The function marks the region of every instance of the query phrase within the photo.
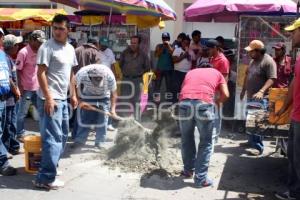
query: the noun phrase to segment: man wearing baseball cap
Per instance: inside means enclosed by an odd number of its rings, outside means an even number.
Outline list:
[[[290,80],[292,72],[291,63],[291,57],[287,55],[286,54],[286,45],[282,42],[277,42],[272,48],[274,49],[275,53],[274,61],[276,62],[277,68],[277,78],[273,86],[273,87],[278,88],[287,88],[289,85]]]
[[[266,97],[269,88],[273,86],[274,83],[277,78],[276,64],[273,59],[270,55],[266,54],[265,46],[263,42],[259,40],[253,40],[245,49],[248,53],[252,60],[251,60],[246,72],[242,91],[240,95],[240,99],[243,100],[247,91],[247,107],[251,107],[252,104],[254,104],[262,109],[266,110],[268,106],[268,102]],[[250,133],[249,138],[248,145],[258,151],[251,152],[249,153],[256,155],[262,155],[264,148],[263,141],[262,137],[254,133]]]
[[[163,34],[162,32],[162,43],[158,44],[156,47],[155,53],[155,57],[158,59],[157,63],[156,74],[155,91],[156,95],[159,95],[155,99],[158,103],[160,100],[161,89],[161,85],[163,78],[165,81],[166,89],[166,93],[170,93],[172,89],[172,74],[174,66],[173,63],[172,59],[172,55],[174,50],[171,45],[170,42],[170,35],[168,32],[164,32]]]
[[[18,140],[22,142],[25,133],[24,124],[24,120],[27,115],[30,105],[32,102],[34,106],[37,107],[36,103],[37,97],[36,91],[38,90],[39,86],[37,78],[37,67],[36,62],[37,52],[40,46],[46,41],[46,37],[44,32],[40,30],[35,30],[30,34],[28,44],[18,52],[16,63],[17,72],[18,78],[18,84],[21,94],[17,118],[17,136]]]
[[[6,56],[9,69],[9,73],[12,87],[12,94],[8,95],[8,97],[6,100],[6,115],[2,140],[5,145],[8,152],[12,154],[13,155],[15,155],[19,153],[20,145],[18,141],[16,139],[16,116],[17,118],[16,109],[16,104],[20,97],[20,92],[17,86],[17,78],[16,69],[14,61],[12,57],[16,55],[19,48],[19,44],[23,41],[23,37],[16,37],[15,35],[9,34],[4,37],[4,41],[3,45]]]
[[[291,118],[291,125],[289,133],[288,144],[288,159],[289,163],[288,182],[288,191],[283,193],[277,193],[276,196],[279,199],[293,199],[295,200],[300,199],[300,138],[300,57],[298,57],[296,61],[295,68],[295,74],[294,78],[290,84],[288,95],[282,108],[277,114],[279,116],[283,114],[289,107],[291,104],[293,108]],[[300,18],[291,25],[284,29],[292,33],[292,41],[293,47],[298,48],[300,47]]]

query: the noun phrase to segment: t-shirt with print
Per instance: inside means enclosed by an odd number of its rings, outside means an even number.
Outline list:
[[[63,44],[57,42],[52,38],[43,44],[39,49],[37,56],[37,65],[45,65],[48,67],[47,71],[47,75],[48,87],[53,99],[62,100],[66,100],[70,83],[70,78],[72,67],[76,66],[78,65],[75,53],[73,46],[68,43]],[[37,93],[39,97],[43,99],[44,96],[40,88]]]
[[[265,84],[268,79],[276,79],[277,77],[277,73],[276,64],[271,56],[267,54],[265,54],[261,60],[257,61],[251,60],[247,71],[247,80],[246,87],[248,99],[251,99],[253,95],[257,93]]]
[[[186,72],[184,73],[188,72],[191,68],[192,64],[191,62],[191,59],[184,58],[184,59],[179,62],[174,64],[174,69],[181,72]],[[180,47],[181,48],[176,48],[173,53],[173,55],[174,57],[178,57],[185,53],[185,51]]]
[[[300,122],[300,57],[298,57],[296,61],[295,68],[294,86],[293,103],[293,109],[291,118],[296,121],[299,122]]]
[[[99,53],[100,51],[100,58],[101,64],[105,65],[110,68],[111,68],[112,65],[116,63],[115,55],[114,54],[112,50],[108,48],[107,48],[103,51],[100,50]]]
[[[200,68],[189,71],[185,77],[182,87],[180,95],[180,99],[181,101],[187,99],[195,100],[199,100],[212,104],[214,103],[214,98],[216,91],[218,91],[221,84],[226,84],[225,78],[224,77],[218,70],[211,68]]]
[[[6,56],[3,50],[0,50],[0,96],[8,94],[10,91],[11,93],[9,78],[10,80],[9,69],[9,68]]]
[[[93,64],[80,69],[76,75],[76,82],[77,88],[80,88],[79,93],[78,93],[80,98],[85,99],[94,98],[96,97],[101,99],[105,98],[109,98],[111,93],[117,89],[116,81],[114,75],[110,69],[106,66],[105,65]],[[102,77],[102,82],[101,80],[100,85],[96,86],[91,82],[90,78],[90,74],[92,74],[98,77]]]
[[[22,48],[19,52],[17,56],[16,63],[17,70],[19,71],[20,77],[19,83],[21,84],[24,90],[30,91],[34,91],[38,90],[39,86],[37,76],[37,69],[38,69],[36,64],[37,54],[31,49],[30,45],[25,46],[27,47]]]

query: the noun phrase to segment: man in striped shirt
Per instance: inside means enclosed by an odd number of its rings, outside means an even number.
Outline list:
[[[92,105],[96,108],[101,110],[105,112],[109,112],[116,117],[115,110],[117,95],[117,87],[115,77],[112,71],[107,66],[98,64],[92,64],[94,65],[89,65],[79,70],[76,75],[76,82],[78,97],[81,102],[88,103]],[[81,109],[78,113],[77,118],[78,127],[73,148],[80,146],[86,142],[90,129],[95,129],[96,135],[95,146],[100,148],[100,144],[104,142],[106,134],[108,120],[108,116],[94,111]]]

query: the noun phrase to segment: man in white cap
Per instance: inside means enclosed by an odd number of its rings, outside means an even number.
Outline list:
[[[23,137],[25,133],[24,124],[24,120],[28,112],[31,102],[36,108],[36,100],[37,96],[36,91],[38,90],[39,86],[37,78],[37,67],[36,63],[37,59],[37,52],[40,46],[46,41],[46,37],[44,32],[40,30],[35,30],[30,34],[29,39],[28,45],[21,49],[18,53],[16,61],[16,65],[18,78],[18,83],[21,94],[21,97],[19,105],[17,120],[17,137],[19,141],[23,141]]]
[[[0,124],[4,123],[3,121],[5,118],[5,114],[6,100],[8,96],[12,89],[15,89],[14,86],[10,80],[9,73],[9,69],[6,57],[4,51],[0,50],[0,102]],[[16,174],[17,170],[10,165],[8,161],[7,152],[7,150],[1,139],[0,140],[0,174],[4,176],[11,176]],[[3,47],[4,36],[4,32],[0,27],[0,47]],[[0,126],[0,139],[1,137],[2,139],[3,131],[2,126]]]
[[[12,93],[8,95],[8,97],[6,101],[6,116],[3,133],[2,140],[8,151],[10,154],[15,155],[19,153],[19,149],[20,147],[19,143],[16,138],[16,104],[20,97],[20,92],[17,86],[17,80],[16,69],[15,64],[12,58],[12,57],[16,55],[19,48],[19,44],[23,41],[23,37],[16,37],[15,35],[9,34],[4,37],[4,40],[3,45],[6,56],[9,69],[11,82],[14,86],[15,90],[12,90]]]
[[[247,96],[248,106],[252,107],[253,106],[257,107],[258,105],[262,109],[267,110],[268,106],[268,102],[266,98],[267,92],[268,94],[268,89],[272,86],[277,78],[276,64],[273,59],[270,55],[266,54],[266,50],[264,45],[262,41],[254,40],[250,42],[249,46],[245,48],[249,55],[252,59],[246,71],[243,87],[240,97],[242,101],[247,91]],[[250,133],[248,144],[259,152],[251,152],[252,154],[257,155],[262,155],[264,148],[263,141],[263,137],[255,134],[255,133]]]
[[[300,199],[300,138],[300,57],[298,57],[296,61],[295,68],[295,76],[293,80],[290,85],[289,90],[288,96],[282,108],[277,114],[279,116],[283,114],[292,104],[293,109],[291,117],[292,120],[290,130],[288,142],[288,159],[289,163],[288,182],[288,191],[283,193],[276,194],[276,198],[284,200],[296,200]],[[292,39],[293,47],[298,48],[300,47],[300,18],[295,21],[292,25],[284,29],[292,33]]]

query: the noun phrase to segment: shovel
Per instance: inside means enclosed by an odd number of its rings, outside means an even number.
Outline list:
[[[80,108],[85,110],[94,111],[100,113],[101,113],[110,117],[113,119],[117,120],[118,121],[128,121],[133,119],[129,117],[126,118],[115,115],[113,115],[109,112],[104,111],[100,109],[96,108],[90,104],[86,102],[81,102],[79,105]],[[145,129],[144,128],[143,125],[138,122],[139,121],[134,120],[134,123],[141,128]]]

